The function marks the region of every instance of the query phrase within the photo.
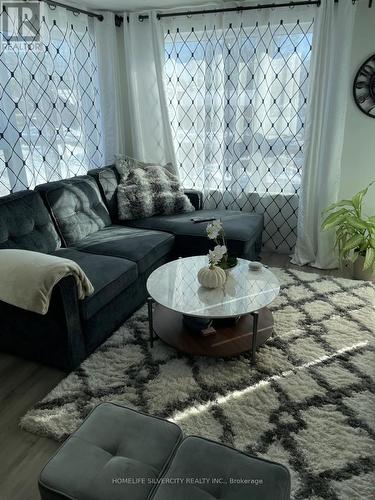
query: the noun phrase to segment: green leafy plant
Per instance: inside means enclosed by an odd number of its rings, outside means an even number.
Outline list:
[[[369,188],[375,181],[373,181],[364,189],[360,191],[351,199],[346,199],[330,205],[327,209],[323,211],[324,220],[322,224],[322,230],[328,230],[335,229],[336,233],[336,237],[335,246],[338,250],[340,260],[351,260],[353,263],[360,255],[364,257],[364,261],[363,270],[370,269],[375,270],[375,216],[371,216],[367,217],[362,215],[362,210],[363,200]]]

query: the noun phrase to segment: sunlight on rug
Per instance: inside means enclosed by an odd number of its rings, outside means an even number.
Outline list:
[[[240,398],[249,393],[257,390],[265,386],[269,385],[274,381],[290,376],[297,372],[313,366],[318,365],[325,361],[335,358],[344,353],[353,351],[361,347],[365,347],[368,343],[367,341],[365,342],[361,342],[339,350],[335,353],[329,356],[324,356],[316,360],[301,365],[293,370],[289,370],[278,375],[274,375],[258,382],[251,386],[249,386],[242,390],[237,390],[230,392],[224,396],[218,397],[215,401],[211,401],[204,404],[189,408],[179,413],[173,415],[170,420],[179,424],[186,418],[187,418],[191,415],[196,415],[203,412],[217,404],[220,405],[228,402],[231,400]]]

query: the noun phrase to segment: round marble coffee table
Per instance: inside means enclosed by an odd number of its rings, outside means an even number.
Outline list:
[[[277,296],[280,288],[278,280],[274,274],[266,268],[256,271],[249,270],[248,260],[238,259],[238,264],[228,272],[228,278],[223,288],[210,290],[200,286],[197,279],[198,270],[209,263],[206,255],[177,259],[158,268],[148,277],[147,288],[149,294],[148,305],[151,347],[156,336],[169,345],[182,352],[202,356],[225,357],[237,355],[246,351],[251,351],[253,364],[255,360],[256,348],[267,340],[273,333],[273,317],[267,307]]]

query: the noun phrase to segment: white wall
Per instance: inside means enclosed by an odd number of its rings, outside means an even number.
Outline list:
[[[370,181],[375,179],[375,118],[368,117],[358,109],[352,96],[352,82],[356,73],[363,62],[375,52],[375,5],[369,9],[367,0],[359,0],[355,22],[352,52],[352,79],[348,94],[348,105],[342,163],[342,173],[340,198],[352,197],[355,193],[367,185]],[[365,210],[369,215],[375,215],[375,186],[373,186],[366,197]]]

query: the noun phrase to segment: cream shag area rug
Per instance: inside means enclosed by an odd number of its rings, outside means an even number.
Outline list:
[[[31,432],[61,441],[71,434],[94,406],[103,401],[112,401],[178,422],[186,434],[200,435],[226,443],[253,454],[284,463],[292,474],[292,495],[294,499],[374,499],[375,431],[375,357],[374,339],[375,317],[375,289],[370,283],[321,276],[300,271],[275,269],[282,285],[281,294],[271,306],[275,320],[276,337],[272,338],[258,351],[256,368],[252,368],[246,355],[235,359],[219,360],[180,355],[158,340],[152,350],[148,343],[148,328],[146,307],[139,310],[102,346],[22,418],[21,426]]]

